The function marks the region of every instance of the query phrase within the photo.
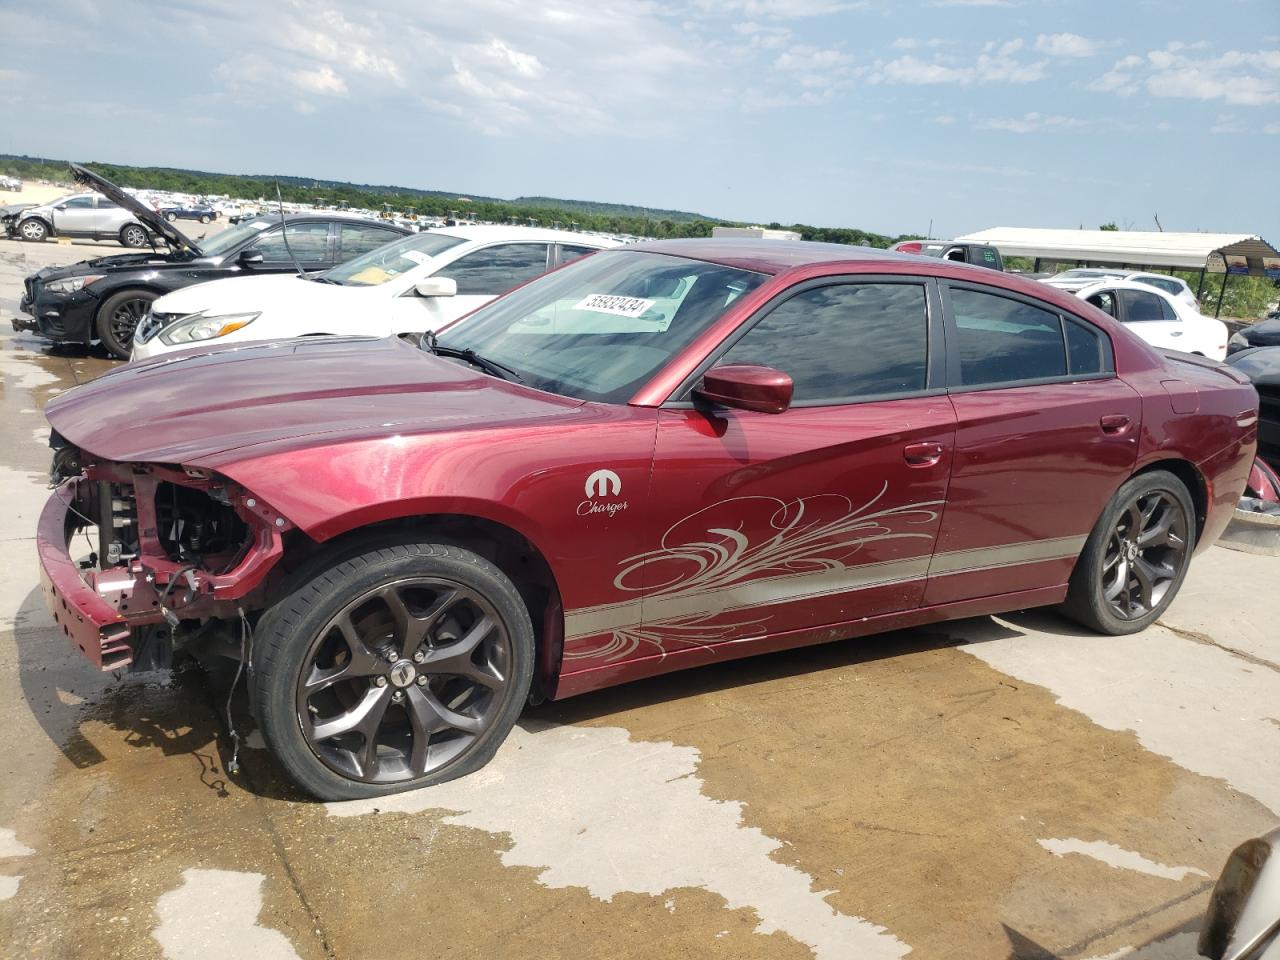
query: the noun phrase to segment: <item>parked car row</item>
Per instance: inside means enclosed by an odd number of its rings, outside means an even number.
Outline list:
[[[146,222],[131,205],[123,205],[114,198],[94,192],[67,195],[43,204],[26,205],[14,215],[5,218],[4,227],[7,237],[38,242],[57,236],[78,237],[100,240],[116,240],[124,247],[141,248],[151,244],[151,235]]]
[[[23,183],[20,179],[6,175],[0,175],[0,190],[4,190],[12,192],[20,192],[23,188]]]

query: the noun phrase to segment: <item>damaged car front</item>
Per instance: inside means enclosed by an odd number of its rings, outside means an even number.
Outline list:
[[[45,599],[59,627],[89,661],[102,670],[146,669],[169,664],[174,648],[192,646],[196,641],[225,642],[226,637],[200,636],[202,624],[236,619],[281,556],[289,522],[243,488],[211,471],[167,464],[111,462],[77,450],[80,472],[57,485],[38,522],[37,541]],[[73,559],[74,545],[81,545],[87,554]]]

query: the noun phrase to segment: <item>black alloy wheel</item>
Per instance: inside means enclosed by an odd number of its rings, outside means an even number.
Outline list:
[[[120,359],[129,359],[136,328],[149,311],[151,303],[157,298],[157,294],[142,290],[123,290],[107,298],[99,309],[96,324],[98,338],[111,354]]]
[[[1115,525],[1107,546],[1101,573],[1103,594],[1118,617],[1127,620],[1140,619],[1159,607],[1184,564],[1188,549],[1188,517],[1181,503],[1170,492],[1157,490],[1130,499]]]
[[[512,727],[527,697],[532,677],[533,635],[527,609],[515,588],[499,570],[469,550],[438,544],[406,544],[367,551],[328,567],[270,609],[260,621],[254,654],[254,696],[265,739],[292,778],[315,796],[329,800],[379,795],[445,781],[477,769],[488,761]]]
[[[1081,623],[1106,634],[1119,635],[1137,632],[1154,622],[1174,599],[1187,573],[1196,538],[1195,510],[1185,485],[1178,477],[1160,469],[1134,476],[1119,489],[1093,529],[1073,573],[1064,611]]]

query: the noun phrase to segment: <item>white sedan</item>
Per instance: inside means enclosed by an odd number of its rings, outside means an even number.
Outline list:
[[[131,360],[142,360],[195,346],[293,338],[312,335],[391,335],[427,332],[441,327],[516,286],[562,264],[621,242],[608,237],[534,228],[494,226],[466,226],[427,231],[396,240],[324,272],[305,276],[281,274],[220,279],[180,289],[155,300],[135,335]]]
[[[1104,280],[1074,291],[1075,295],[1109,314],[1153,346],[1196,354],[1220,361],[1225,358],[1229,333],[1226,325],[1216,319],[1205,317],[1181,300],[1142,282],[1119,280]]]
[[[1186,306],[1198,312],[1200,304],[1187,283],[1176,276],[1152,273],[1127,271],[1122,269],[1088,268],[1073,268],[1043,279],[1044,283],[1073,293],[1104,280],[1123,280],[1137,282],[1159,289],[1173,297],[1182,300]]]

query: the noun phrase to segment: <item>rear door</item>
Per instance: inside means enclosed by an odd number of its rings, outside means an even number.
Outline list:
[[[779,415],[691,403],[690,394],[660,411],[650,500],[651,543],[619,576],[624,589],[643,591],[644,649],[649,654],[809,630],[918,606],[946,497],[956,419],[942,387],[940,308],[929,280],[897,276],[828,278],[799,285],[770,303],[706,364],[765,364],[789,374],[795,383],[794,404]]]
[[[1128,289],[1119,289],[1114,292],[1120,305],[1122,322],[1148,343],[1159,347],[1184,350],[1194,349],[1183,342],[1186,332],[1183,324],[1176,312],[1166,300],[1154,292]]]
[[[377,224],[351,223],[338,223],[338,247],[334,262],[343,263],[402,237],[402,233]]]
[[[1104,331],[1045,302],[995,288],[953,281],[942,284],[948,348],[948,378],[957,419],[955,454],[946,506],[924,598],[927,605],[1064,585],[1086,538],[1108,499],[1134,466],[1142,403],[1137,393],[1115,375],[1111,343]]]

